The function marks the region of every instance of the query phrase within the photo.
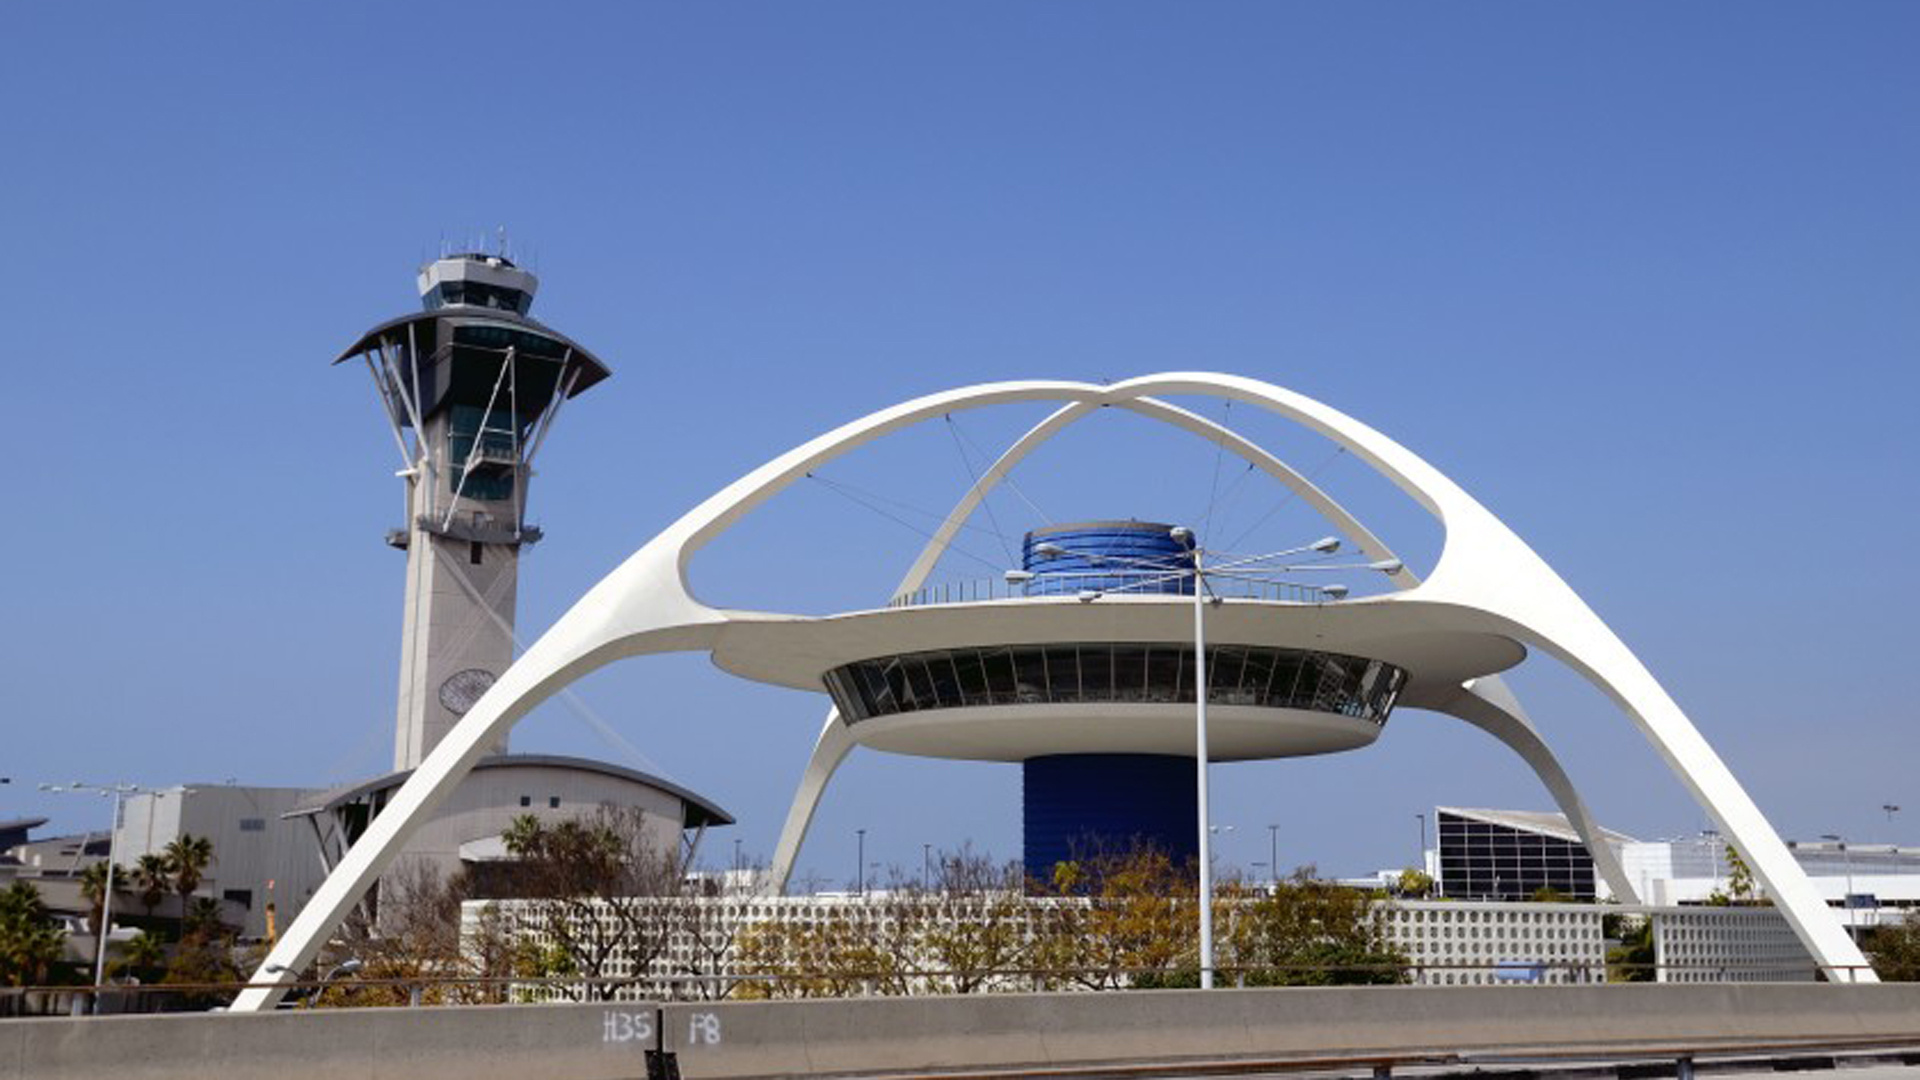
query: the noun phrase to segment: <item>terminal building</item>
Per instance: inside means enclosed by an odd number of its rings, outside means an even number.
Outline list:
[[[1794,935],[1828,979],[1872,981],[1862,952],[1754,802],[1640,660],[1535,552],[1458,484],[1384,434],[1326,405],[1253,378],[1204,372],[1173,372],[1099,384],[1046,379],[993,383],[930,394],[855,418],[768,460],[695,506],[623,561],[490,685],[407,780],[394,804],[418,807],[337,862],[323,903],[311,904],[255,974],[264,983],[307,965],[350,907],[393,864],[486,748],[497,746],[522,714],[586,674],[625,657],[695,651],[740,678],[826,695],[829,705],[781,831],[767,881],[782,887],[830,779],[855,747],[918,756],[1021,763],[1027,867],[1039,871],[1075,846],[1149,837],[1207,867],[1203,792],[1206,763],[1348,752],[1374,745],[1396,709],[1425,709],[1495,736],[1534,771],[1590,857],[1592,887],[1639,899],[1620,858],[1536,724],[1500,677],[1536,650],[1558,656],[1619,704],[1744,856]],[[688,562],[758,506],[858,446],[965,409],[1037,401],[1060,404],[985,468],[913,560],[893,596],[875,606],[817,616],[704,604],[689,583]],[[1028,536],[1022,561],[997,579],[930,586],[927,581],[961,524],[1023,457],[1074,422],[1116,407],[1187,430],[1274,477],[1325,518],[1336,536],[1239,562],[1184,528],[1140,522],[1086,522]],[[1436,563],[1422,579],[1361,521],[1285,462],[1238,433],[1164,399],[1206,395],[1274,413],[1333,441],[1429,511],[1446,532]],[[1540,880],[1584,887],[1562,838],[1551,864],[1540,845]],[[236,1009],[265,1009],[279,993],[268,985],[241,994]],[[1351,576],[1293,578],[1292,557]],[[1466,875],[1470,887],[1506,892],[1498,854],[1493,876]],[[1359,553],[1355,562],[1316,561],[1338,551]]]
[[[1735,870],[1726,840],[1714,833],[1645,842],[1607,829],[1602,834],[1632,885],[1632,895],[1620,896],[1596,870],[1595,858],[1563,815],[1548,812],[1440,807],[1434,809],[1438,844],[1426,855],[1438,895],[1452,900],[1513,902],[1532,899],[1544,888],[1576,901],[1617,901],[1667,907],[1707,904],[1731,895]],[[1836,840],[1789,841],[1787,846],[1827,907],[1834,908],[1850,928],[1861,929],[1896,920],[1920,908],[1920,848]],[[1765,898],[1765,888],[1756,888],[1756,898]]]

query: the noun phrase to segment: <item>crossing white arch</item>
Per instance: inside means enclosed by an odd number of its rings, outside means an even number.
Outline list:
[[[1531,767],[1592,855],[1596,869],[1620,901],[1638,903],[1638,894],[1572,780],[1499,676],[1479,679],[1433,708],[1474,725],[1507,745]],[[1396,553],[1347,509],[1287,463],[1224,424],[1150,396],[1110,403],[1218,443],[1280,482],[1367,553],[1380,560],[1399,560]],[[920,588],[963,527],[987,497],[1028,455],[1071,425],[1097,412],[1109,403],[1078,401],[1062,406],[1019,437],[977,477],[927,541],[895,590],[896,597]],[[776,843],[766,885],[773,892],[783,892],[826,787],[855,744],[834,707],[830,706]],[[1402,561],[1400,569],[1386,576],[1397,590],[1419,585],[1418,575]]]
[[[710,648],[730,622],[799,620],[798,616],[713,609],[692,597],[684,567],[694,552],[764,501],[818,466],[891,431],[953,411],[1031,399],[1117,403],[1142,397],[1187,394],[1228,398],[1272,411],[1341,444],[1429,510],[1445,526],[1445,544],[1431,578],[1409,590],[1347,603],[1416,605],[1422,618],[1449,620],[1462,629],[1501,633],[1555,655],[1611,697],[1633,721],[1745,858],[1819,964],[1836,980],[1874,981],[1864,958],[1748,795],[1679,707],[1617,636],[1522,540],[1450,479],[1388,437],[1329,406],[1268,383],[1239,376],[1195,372],[1149,375],[1106,386],[1066,381],[1028,381],[987,384],[923,396],[850,422],[781,455],[711,496],[655,537],[589,591],[518,659],[449,732],[335,868],[268,956],[232,1008],[245,1012],[270,1007],[434,808],[449,795],[488,747],[539,702],[585,674],[623,656]]]

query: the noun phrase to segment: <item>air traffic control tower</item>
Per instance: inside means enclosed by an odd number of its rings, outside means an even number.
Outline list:
[[[406,522],[388,533],[388,543],[407,552],[408,563],[394,764],[397,771],[414,768],[512,661],[518,565],[522,547],[540,540],[541,532],[525,518],[533,460],[563,404],[610,374],[597,358],[567,337],[528,317],[538,279],[503,256],[469,252],[440,258],[421,269],[418,280],[424,311],[386,321],[365,333],[334,361],[365,360],[399,449],[406,494]]]

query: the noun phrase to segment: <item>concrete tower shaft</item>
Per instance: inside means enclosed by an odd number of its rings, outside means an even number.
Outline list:
[[[406,522],[386,536],[390,544],[407,551],[408,565],[394,760],[395,769],[414,768],[513,660],[518,560],[523,546],[540,540],[541,531],[526,520],[533,459],[565,401],[608,375],[605,365],[575,342],[527,317],[538,283],[534,275],[493,254],[458,254],[427,264],[418,277],[424,311],[389,321],[367,332],[335,361],[363,358],[373,378],[400,454],[406,493]]]

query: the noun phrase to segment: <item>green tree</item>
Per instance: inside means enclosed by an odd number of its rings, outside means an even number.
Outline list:
[[[1652,982],[1656,980],[1657,951],[1654,941],[1654,926],[1652,917],[1634,917],[1609,914],[1603,920],[1605,936],[1618,940],[1620,944],[1606,952],[1608,982]]]
[[[1176,866],[1164,852],[1151,847],[1139,847],[1115,854],[1102,854],[1057,864],[1051,886],[1057,900],[1035,912],[1034,966],[1055,972],[1056,980],[1093,990],[1164,985],[1189,970],[1197,982],[1197,872]]]
[[[1920,982],[1920,912],[1910,912],[1898,924],[1881,926],[1873,930],[1865,943],[1874,970],[1883,981],[1898,982]]]
[[[81,896],[89,905],[87,921],[90,932],[97,936],[104,932],[102,926],[106,903],[109,864],[105,860],[87,865],[78,877]],[[124,869],[115,867],[112,871],[116,886],[120,884],[124,874]]]
[[[205,870],[216,861],[210,839],[184,833],[164,847],[163,854],[174,892],[180,897],[180,919],[183,939],[188,933],[188,917],[193,895],[202,883]]]
[[[1361,890],[1318,879],[1310,866],[1267,891],[1247,897],[1242,889],[1227,893],[1214,921],[1226,927],[1226,967],[1243,969],[1246,984],[1255,986],[1396,984],[1406,982],[1409,958],[1391,945],[1386,930],[1386,911]]]
[[[36,887],[28,881],[17,880],[0,894],[0,982],[12,986],[39,985],[48,983],[52,970],[62,957],[64,936],[48,912]]]
[[[1431,895],[1435,888],[1435,881],[1429,874],[1417,869],[1408,868],[1402,871],[1396,883],[1396,892],[1403,897],[1413,899],[1425,898]]]
[[[171,873],[168,862],[163,854],[150,852],[141,855],[127,875],[130,884],[148,919],[152,918],[153,911],[171,889]]]
[[[109,964],[109,974],[117,976],[133,976],[143,983],[156,983],[165,978],[167,963],[167,952],[165,942],[150,933],[144,931],[119,947],[119,958]]]

